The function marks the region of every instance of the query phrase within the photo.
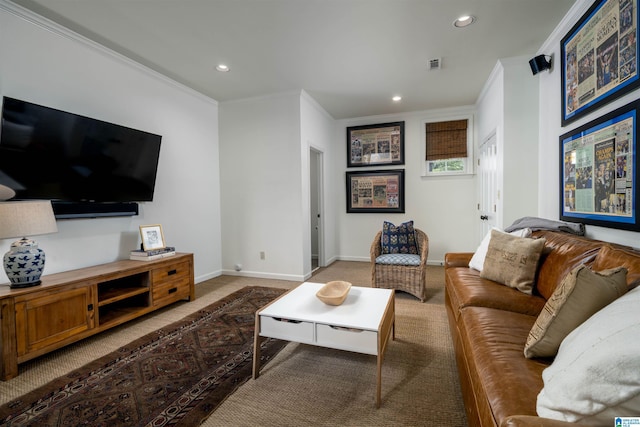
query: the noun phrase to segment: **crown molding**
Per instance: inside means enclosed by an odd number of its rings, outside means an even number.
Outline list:
[[[543,44],[537,54],[544,54],[554,50],[558,43],[566,34],[583,14],[591,7],[592,1],[590,0],[583,0],[575,2],[547,39]]]
[[[0,10],[4,10],[14,16],[51,33],[57,36],[68,39],[87,47],[96,52],[107,57],[139,71],[155,79],[180,90],[185,93],[200,99],[211,104],[218,105],[218,101],[166,76],[119,53],[112,50],[59,24],[33,12],[8,0],[0,0]]]

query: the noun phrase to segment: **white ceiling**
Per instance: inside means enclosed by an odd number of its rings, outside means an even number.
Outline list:
[[[18,4],[149,67],[220,102],[303,89],[336,119],[349,118],[474,104],[498,59],[535,54],[576,0],[12,0]],[[472,14],[478,19],[472,26],[460,29],[452,27],[453,20],[462,14]],[[442,58],[442,69],[428,71],[429,59]],[[226,63],[232,71],[222,74],[214,69],[218,63]],[[391,102],[392,95],[402,95],[401,103]]]

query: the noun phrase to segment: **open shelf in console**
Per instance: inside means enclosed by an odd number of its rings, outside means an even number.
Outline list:
[[[116,321],[151,305],[149,272],[143,272],[136,274],[118,278],[103,282],[97,284],[98,293],[99,321],[100,326]]]
[[[101,305],[99,308],[99,314],[98,318],[100,327],[113,323],[120,323],[123,318],[133,316],[142,309],[149,307],[149,293],[148,292],[131,296],[126,299],[119,300],[106,305]]]

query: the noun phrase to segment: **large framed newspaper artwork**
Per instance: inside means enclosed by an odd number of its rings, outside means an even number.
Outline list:
[[[405,213],[404,192],[404,170],[377,170],[375,171],[358,171],[346,172],[347,213]]]
[[[639,99],[587,124],[560,136],[560,188],[560,219],[562,220],[635,231],[640,231],[637,206],[637,172],[639,163],[637,153]]]
[[[404,165],[404,121],[398,122],[347,127],[347,167],[373,166],[380,165]]]
[[[638,17],[637,0],[597,0],[563,39],[561,43],[562,76],[561,80],[562,102],[562,127],[571,122],[636,88],[640,83],[638,72]]]

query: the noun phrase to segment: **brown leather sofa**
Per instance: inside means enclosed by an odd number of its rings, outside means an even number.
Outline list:
[[[552,363],[553,359],[529,359],[524,357],[524,348],[529,332],[546,301],[565,276],[581,263],[586,263],[596,271],[622,266],[628,268],[627,283],[631,286],[640,279],[640,252],[621,246],[563,232],[546,230],[533,232],[533,236],[546,238],[545,248],[538,270],[533,295],[527,295],[517,290],[480,277],[479,271],[467,267],[473,253],[446,253],[445,258],[445,301],[469,426],[548,426],[553,427],[574,426],[578,424],[538,417],[536,411],[537,396],[543,387],[542,371]]]

